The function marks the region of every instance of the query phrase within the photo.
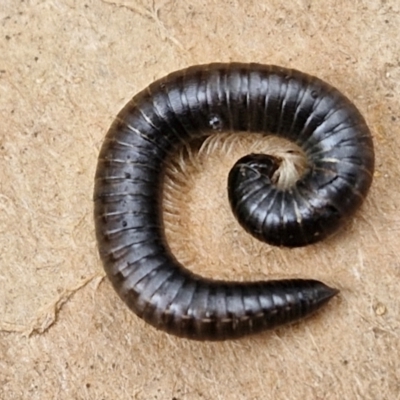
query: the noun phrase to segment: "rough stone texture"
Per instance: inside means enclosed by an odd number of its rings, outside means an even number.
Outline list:
[[[400,203],[399,131],[400,111],[400,6],[397,0],[344,1],[217,1],[209,0],[167,1],[113,0],[1,0],[0,15],[0,399],[372,399],[398,399],[400,395],[400,263],[399,259]],[[216,61],[234,61],[272,63],[296,68],[325,79],[347,94],[365,115],[374,135],[377,162],[374,184],[364,207],[342,232],[323,243],[297,250],[278,249],[259,243],[241,230],[230,213],[225,192],[227,170],[248,143],[244,140],[230,152],[224,152],[223,141],[211,140],[203,154],[183,171],[188,177],[179,197],[170,200],[180,209],[180,218],[167,221],[172,248],[198,272],[219,278],[246,279],[296,276],[316,278],[341,289],[341,294],[319,314],[303,323],[239,341],[219,343],[200,343],[174,338],[145,325],[123,305],[106,280],[97,254],[92,213],[93,176],[99,147],[113,117],[134,93],[168,72],[194,64]]]

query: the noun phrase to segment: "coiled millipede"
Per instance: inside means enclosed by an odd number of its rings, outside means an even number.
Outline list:
[[[204,278],[185,269],[171,253],[165,237],[162,213],[163,182],[166,159],[184,144],[194,139],[217,132],[250,132],[275,135],[286,138],[298,145],[304,153],[308,163],[306,171],[291,187],[284,189],[277,187],[271,177],[280,164],[276,157],[253,153],[238,161],[229,174],[228,183],[229,200],[236,218],[246,230],[259,239],[275,245],[293,247],[311,244],[333,233],[361,205],[371,185],[374,166],[374,153],[371,135],[364,119],[354,105],[336,89],[317,78],[294,70],[268,65],[232,63],[201,65],[178,71],[156,81],[136,95],[119,113],[106,136],[99,155],[94,192],[96,233],[100,255],[106,272],[117,293],[138,316],[157,328],[178,336],[199,340],[222,340],[236,338],[300,319],[317,310],[338,292],[318,281],[297,279],[250,282],[219,281]]]

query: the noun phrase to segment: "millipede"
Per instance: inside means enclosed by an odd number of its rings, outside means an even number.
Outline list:
[[[239,224],[254,237],[272,245],[294,247],[309,245],[330,236],[351,217],[363,202],[371,185],[374,168],[374,152],[371,134],[364,118],[352,102],[335,88],[318,78],[296,70],[272,65],[233,63],[214,63],[194,66],[174,72],[154,82],[134,96],[119,113],[112,124],[101,147],[95,176],[94,203],[95,230],[100,256],[107,275],[117,293],[133,312],[156,328],[177,336],[198,340],[221,340],[234,339],[299,320],[313,313],[337,294],[337,290],[313,279],[293,279],[241,282],[207,279],[186,269],[172,253],[166,239],[163,218],[163,185],[167,160],[191,141],[221,132],[249,132],[259,135],[275,135],[289,140],[303,150],[307,168],[290,187],[280,188],[273,178],[280,165],[280,158],[266,154],[249,154],[235,163],[228,176],[227,185],[229,203]]]

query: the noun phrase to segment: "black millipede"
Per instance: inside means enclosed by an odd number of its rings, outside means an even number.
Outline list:
[[[182,146],[195,139],[219,132],[250,132],[260,135],[275,135],[288,139],[301,148],[307,161],[306,171],[289,188],[279,188],[271,178],[281,162],[275,157],[263,154],[251,154],[239,160],[230,171],[228,178],[228,196],[233,213],[244,229],[257,238],[273,245],[295,247],[314,243],[332,234],[360,207],[371,185],[374,166],[374,154],[372,138],[364,118],[349,99],[324,81],[299,71],[271,65],[232,63],[217,63],[190,67],[170,74],[156,81],[133,97],[120,112],[110,127],[100,151],[95,179],[94,200],[95,228],[99,251],[106,273],[119,296],[140,317],[153,326],[176,336],[199,340],[223,340],[237,338],[301,319],[315,311],[339,292],[318,281],[297,279],[245,282],[226,281],[207,279],[189,271],[172,254],[165,237],[162,208],[164,179],[166,160]]]

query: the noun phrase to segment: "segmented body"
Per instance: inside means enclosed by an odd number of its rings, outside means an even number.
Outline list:
[[[296,143],[304,152],[309,164],[308,170],[292,187],[282,190],[271,183],[271,174],[276,168],[273,157],[252,155],[238,162],[230,174],[228,184],[230,202],[238,221],[254,236],[269,243],[293,247],[312,243],[332,233],[360,206],[370,187],[374,165],[374,154],[371,136],[365,121],[353,104],[335,89],[319,79],[297,71],[271,66],[235,63],[202,65],[175,72],[153,83],[134,97],[121,111],[108,132],[99,155],[94,192],[96,233],[101,257],[107,274],[118,294],[137,315],[155,327],[178,336],[199,340],[225,340],[258,332],[305,317],[326,303],[337,291],[315,280],[291,280],[252,282],[229,282],[206,279],[185,269],[171,253],[165,238],[162,217],[162,190],[166,159],[183,144],[195,138],[221,131],[241,132],[245,131],[282,136]]]

